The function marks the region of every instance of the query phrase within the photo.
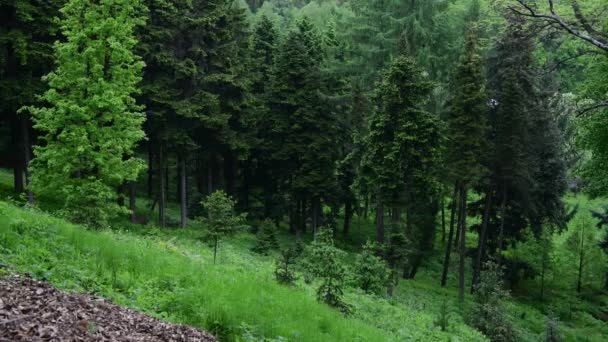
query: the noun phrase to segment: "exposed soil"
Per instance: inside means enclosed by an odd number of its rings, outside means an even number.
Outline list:
[[[13,341],[167,341],[174,342],[217,341],[211,334],[186,326],[170,324],[129,309],[118,306],[102,298],[89,295],[64,293],[43,282],[39,282],[22,276],[9,276],[0,279],[0,342]]]

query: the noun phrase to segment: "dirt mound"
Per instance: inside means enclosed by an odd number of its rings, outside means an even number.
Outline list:
[[[48,284],[20,276],[11,276],[0,279],[0,342],[9,341],[173,341],[216,341],[214,337],[208,333],[185,326],[169,324],[132,310],[115,305],[102,298],[79,294],[69,294],[56,290]]]

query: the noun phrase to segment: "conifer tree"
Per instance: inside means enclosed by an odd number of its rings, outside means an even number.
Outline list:
[[[42,134],[41,139],[44,143],[35,149],[35,158],[32,163],[33,178],[32,185],[35,191],[51,195],[63,200],[63,208],[72,219],[94,226],[101,226],[122,210],[116,203],[116,188],[125,181],[134,180],[143,168],[142,162],[133,156],[133,150],[137,142],[145,136],[141,128],[144,118],[132,95],[136,93],[143,63],[133,52],[136,42],[133,29],[144,22],[138,15],[143,8],[139,1],[114,0],[99,2],[86,0],[70,0],[62,10],[64,17],[61,26],[66,41],[57,43],[55,47],[56,69],[46,77],[50,88],[42,97],[49,107],[30,108],[37,128]]]
[[[321,200],[335,190],[335,161],[337,157],[337,147],[330,138],[336,129],[335,119],[319,91],[322,85],[320,71],[322,56],[318,34],[308,19],[304,17],[288,34],[277,57],[272,79],[272,88],[270,92],[269,115],[264,118],[263,128],[266,132],[266,151],[274,166],[282,171],[278,176],[292,203],[293,220],[299,229],[303,228],[306,215],[306,207],[310,207],[310,215],[314,234],[320,223]]]
[[[466,233],[466,210],[469,187],[481,177],[483,171],[482,158],[485,151],[487,135],[486,116],[486,98],[483,73],[483,64],[478,53],[476,28],[473,23],[467,35],[463,54],[453,74],[451,88],[452,93],[447,105],[449,113],[447,119],[448,127],[447,132],[448,138],[447,161],[450,166],[449,169],[459,197],[459,208],[461,212],[457,215],[460,219],[458,223],[460,235],[457,239],[460,243],[459,292],[462,301],[464,290],[464,276]],[[453,233],[453,225],[451,224],[448,234],[442,279],[442,284],[444,287],[448,269]],[[481,235],[486,234],[482,230]]]
[[[363,166],[361,172],[365,182],[376,190],[375,196],[377,204],[377,242],[384,243],[383,205],[392,206],[394,223],[398,223],[403,201],[405,198],[406,214],[413,214],[412,197],[417,190],[428,189],[430,199],[436,188],[436,180],[433,170],[438,163],[440,143],[440,123],[437,117],[423,110],[422,107],[432,89],[432,84],[424,80],[420,71],[412,59],[404,55],[399,55],[384,73],[382,82],[378,84],[375,97],[378,106],[370,118],[368,135],[365,142],[365,152],[362,162]],[[410,225],[408,231],[414,228]]]
[[[275,223],[268,219],[266,219],[261,223],[256,236],[256,246],[254,246],[253,250],[258,253],[262,254],[267,255],[270,250],[279,248],[279,245],[277,237],[278,232]]]
[[[10,135],[11,139],[7,144],[7,155],[3,158],[7,166],[12,167],[14,172],[14,189],[16,193],[21,193],[29,187],[30,179],[28,168],[31,157],[31,148],[35,132],[31,130],[32,122],[27,112],[16,113],[23,106],[37,104],[36,96],[45,92],[47,84],[41,78],[53,69],[53,42],[59,38],[59,26],[55,18],[60,14],[59,10],[65,1],[61,0],[46,1],[42,0],[9,0],[0,2],[0,11],[2,15],[0,21],[0,123],[5,122],[8,129],[6,137]],[[29,203],[33,202],[33,194],[31,189],[27,189]]]

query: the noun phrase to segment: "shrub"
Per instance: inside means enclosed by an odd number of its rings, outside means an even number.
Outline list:
[[[387,266],[386,262],[377,255],[379,248],[375,243],[368,241],[366,242],[361,253],[357,257],[355,265],[355,279],[357,286],[364,290],[365,292],[380,295],[386,291],[389,280],[390,271]]]
[[[296,263],[297,254],[295,248],[291,247],[282,251],[280,256],[276,262],[275,271],[275,276],[278,282],[282,284],[288,285],[292,285],[295,281],[297,279],[294,268]]]
[[[267,219],[261,222],[261,224],[256,235],[257,240],[253,250],[258,253],[265,255],[267,255],[270,250],[279,248],[279,245],[277,237],[278,232],[275,224],[271,220]]]
[[[341,263],[340,258],[344,252],[334,246],[332,229],[322,228],[317,235],[315,240],[307,249],[307,260],[306,267],[313,277],[321,279],[321,284],[317,290],[317,298],[318,300],[338,309],[345,314],[350,314],[351,310],[350,306],[344,302],[342,298],[346,275],[347,274],[346,267]]]
[[[208,237],[213,241],[214,257],[214,262],[215,264],[219,242],[223,238],[234,233],[237,229],[241,227],[244,221],[242,216],[235,215],[234,210],[235,202],[222,191],[216,191],[208,197],[201,203],[207,212],[206,222],[208,226]]]
[[[506,342],[517,341],[517,337],[514,329],[510,321],[503,303],[504,299],[509,296],[508,292],[503,289],[502,272],[496,263],[489,261],[484,266],[484,270],[481,274],[480,282],[475,287],[475,304],[473,309],[469,316],[471,325],[479,330],[494,342]]]

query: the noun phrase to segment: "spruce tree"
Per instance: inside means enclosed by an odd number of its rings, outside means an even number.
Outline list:
[[[72,219],[93,226],[102,226],[122,210],[116,203],[116,188],[124,182],[134,180],[143,168],[143,163],[132,155],[137,142],[145,136],[141,128],[144,119],[140,106],[136,105],[133,94],[137,93],[137,86],[144,63],[133,53],[136,42],[133,29],[144,22],[138,14],[144,9],[139,1],[113,0],[101,2],[85,0],[70,0],[62,10],[64,17],[61,26],[66,41],[56,43],[55,52],[57,68],[46,77],[50,88],[42,97],[48,107],[30,108],[35,122],[35,128],[41,132],[43,144],[35,148],[35,158],[32,163],[33,178],[32,186],[35,191],[61,199],[64,210]]]
[[[362,162],[361,176],[375,191],[374,195],[377,203],[378,218],[382,218],[384,205],[392,206],[394,223],[400,222],[399,214],[405,198],[406,214],[413,215],[413,196],[416,191],[428,190],[428,198],[432,198],[437,186],[434,170],[438,162],[441,138],[440,131],[440,122],[436,116],[421,109],[434,85],[423,79],[422,74],[412,59],[404,55],[399,55],[384,73],[382,82],[378,84],[375,97],[377,107],[371,116],[369,122],[369,131],[365,143],[365,152]],[[384,242],[384,229],[382,219],[377,219],[377,242]],[[410,224],[408,232],[414,228]]]
[[[454,181],[459,199],[459,214],[458,231],[461,236],[456,238],[460,243],[459,292],[462,301],[464,294],[464,276],[466,233],[466,211],[468,192],[471,185],[479,179],[483,172],[482,157],[486,149],[487,132],[486,117],[486,106],[487,100],[485,92],[482,60],[478,53],[478,40],[475,24],[471,25],[465,41],[464,52],[452,76],[451,96],[447,104],[448,110],[447,121],[448,125],[447,132],[448,139],[447,160],[449,167],[450,178]],[[445,286],[445,281],[448,269],[453,236],[453,225],[451,224],[448,234],[442,279],[442,285]],[[486,233],[482,231],[481,236]]]
[[[11,136],[10,141],[0,141],[0,144],[6,144],[6,150],[0,146],[0,151],[6,152],[5,165],[13,168],[15,193],[21,193],[29,187],[30,181],[28,166],[32,155],[31,150],[36,132],[32,130],[32,122],[27,112],[16,113],[21,107],[36,104],[38,95],[43,94],[48,85],[41,78],[53,69],[53,42],[59,38],[59,26],[55,18],[60,14],[59,10],[65,1],[61,0],[9,0],[0,2],[0,124],[4,122],[7,128],[6,137]],[[31,189],[27,189],[29,203],[33,202],[33,194]]]
[[[303,230],[306,214],[306,207],[310,208],[310,215],[314,234],[320,223],[321,203],[336,187],[335,176],[335,162],[337,158],[337,147],[330,138],[336,130],[336,120],[319,91],[322,86],[320,71],[322,52],[318,34],[308,19],[304,17],[288,34],[278,54],[273,72],[270,94],[269,113],[264,119],[263,128],[266,132],[264,145],[271,162],[281,173],[276,175],[291,199],[293,224]]]

